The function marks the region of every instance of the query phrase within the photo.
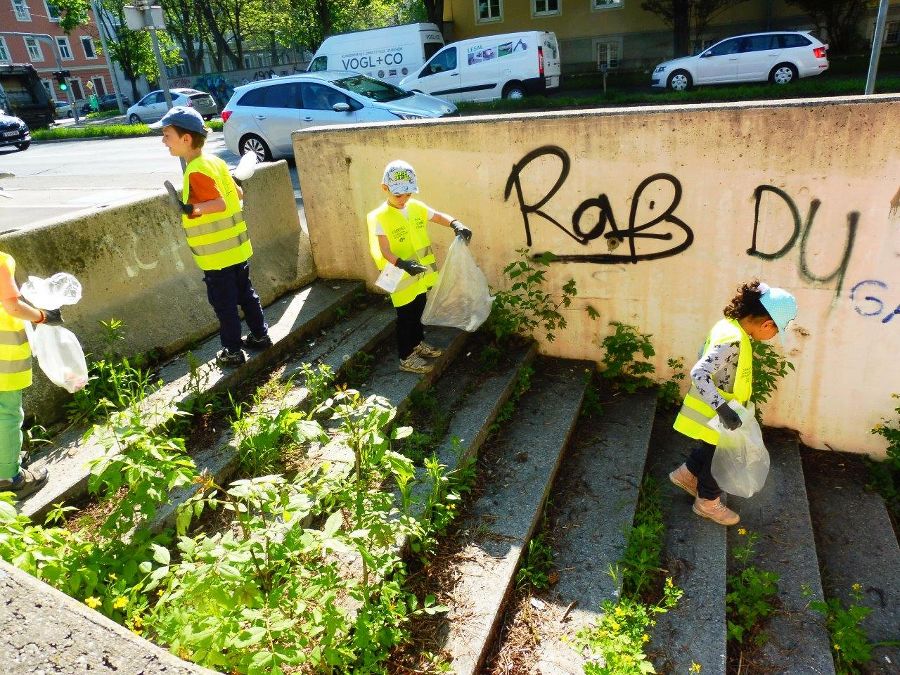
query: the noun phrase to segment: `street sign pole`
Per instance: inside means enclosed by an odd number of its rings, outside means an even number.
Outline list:
[[[885,27],[889,2],[888,0],[880,0],[873,39],[872,53],[871,53],[864,95],[871,95],[874,91],[878,65]]]
[[[96,0],[91,0],[91,6],[93,10],[102,47],[104,53],[108,64],[113,88],[120,114],[125,114],[126,110],[124,104],[120,86],[117,79],[115,68],[112,64],[111,56],[109,51],[102,19],[101,14],[101,9]]]

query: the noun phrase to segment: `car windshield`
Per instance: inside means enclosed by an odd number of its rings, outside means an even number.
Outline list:
[[[336,86],[350,92],[361,95],[377,102],[387,102],[409,97],[414,94],[384,82],[360,75],[339,79],[331,82]]]

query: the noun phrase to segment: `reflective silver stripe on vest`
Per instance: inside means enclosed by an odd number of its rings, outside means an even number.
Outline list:
[[[192,253],[196,256],[200,256],[211,255],[236,248],[250,239],[248,233],[244,231],[233,237],[222,241],[204,245],[194,246],[190,246]]]
[[[238,211],[237,213],[229,217],[223,218],[196,226],[184,226],[186,236],[191,237],[199,236],[213,233],[225,230],[238,224],[244,220],[242,212]]]
[[[27,341],[27,336],[23,328],[23,330],[14,331],[0,330],[0,345],[12,345],[17,346],[25,344]]]
[[[398,285],[391,294],[399,293],[406,289],[415,284],[419,281],[418,275],[414,277],[407,274],[398,284]]]
[[[4,360],[0,359],[0,373],[7,374],[20,373],[30,370],[31,366],[31,357],[13,360]]]
[[[679,415],[708,428],[708,423],[712,418],[706,416],[690,407],[683,405],[679,413]]]
[[[420,259],[430,256],[435,256],[432,248],[430,245],[416,251],[415,256]]]

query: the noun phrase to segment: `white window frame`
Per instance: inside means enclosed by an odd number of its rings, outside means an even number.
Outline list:
[[[884,36],[883,40],[884,40],[883,44],[890,45],[900,44],[900,20],[887,21],[885,28]],[[893,40],[889,40],[890,32],[894,31]]]
[[[483,1],[487,2],[489,11],[490,11],[490,4],[491,0],[474,0],[475,22],[478,24],[499,23],[503,21],[504,13],[503,0],[498,0],[498,16],[484,19],[480,18],[479,4]]]
[[[550,0],[531,0],[531,11],[532,18],[540,18],[558,16],[562,15],[562,0],[556,0],[557,8],[554,10],[546,9],[548,7]],[[538,10],[538,2],[543,2],[545,8],[544,10]]]
[[[81,45],[86,59],[93,60],[98,59],[96,48],[94,44],[91,36],[87,35],[80,36]],[[86,43],[90,45],[91,54],[88,54],[88,50],[84,48]]]
[[[57,100],[54,94],[53,85],[51,81],[46,79],[41,79],[41,83],[44,87],[47,92],[48,96],[51,100]]]
[[[58,8],[52,3],[44,0],[44,4],[46,11],[46,16],[48,21],[58,23],[60,20],[60,13]],[[56,16],[54,17],[51,12],[51,6],[56,12]]]
[[[11,0],[14,12],[14,15],[17,21],[32,21],[32,18],[26,0]]]
[[[38,40],[34,37],[24,36],[24,40],[29,57],[32,62],[38,61],[42,62],[45,60],[41,46]]]
[[[11,54],[8,45],[4,36],[0,36],[0,63],[11,63]]]
[[[109,94],[104,78],[99,75],[94,76],[90,76],[90,80],[93,84],[93,93],[100,97],[105,96]],[[101,87],[103,94],[100,93]]]
[[[604,11],[612,9],[620,9],[624,7],[624,0],[591,0],[591,11]]]
[[[69,91],[71,95],[71,100],[77,101],[86,99],[84,93],[85,88],[81,79],[82,78],[68,77],[69,87]],[[76,96],[75,90],[77,86],[80,96]]]
[[[609,64],[609,49],[607,48],[606,60],[609,70],[614,70],[619,68],[622,62],[623,50],[623,41],[622,37],[609,37],[605,38],[593,38],[592,48],[596,61],[598,70],[600,70],[602,63],[600,57],[600,50],[601,46],[605,46],[614,45],[617,55],[615,61],[615,65]]]
[[[68,36],[55,36],[56,44],[62,61],[71,61],[75,59]],[[65,55],[67,51],[68,56]]]

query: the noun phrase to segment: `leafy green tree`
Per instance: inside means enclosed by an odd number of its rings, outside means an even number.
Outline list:
[[[165,17],[167,31],[178,44],[191,72],[198,73],[203,71],[204,58],[206,46],[203,36],[208,31],[201,14],[197,9],[195,0],[163,0],[162,5]]]
[[[861,40],[859,29],[861,21],[866,12],[867,0],[786,0],[788,5],[796,6],[806,13],[811,19],[820,35],[826,35],[831,49],[839,53],[846,53],[851,52],[860,46]]]
[[[57,0],[49,4],[57,8],[59,15],[59,25],[67,35],[78,26],[83,26],[89,22],[90,0]]]
[[[674,55],[678,57],[691,53],[692,42],[697,44],[701,42],[707,28],[712,21],[726,10],[748,0],[643,0],[640,7],[646,11],[657,15],[668,25],[673,28],[673,37]]]

